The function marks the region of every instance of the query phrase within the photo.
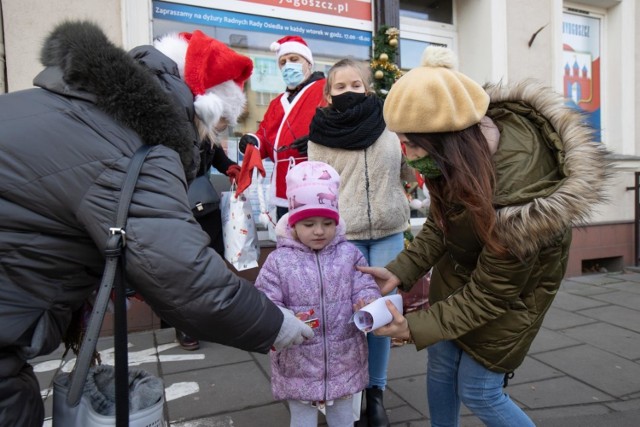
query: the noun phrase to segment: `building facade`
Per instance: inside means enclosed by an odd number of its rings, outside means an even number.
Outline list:
[[[640,7],[635,0],[582,0],[574,2],[559,0],[332,0],[178,0],[166,1],[144,0],[1,0],[1,18],[5,71],[0,78],[0,86],[7,92],[31,87],[33,77],[40,71],[39,52],[42,41],[54,25],[66,19],[89,19],[99,24],[113,41],[126,49],[142,44],[150,44],[154,37],[170,31],[191,31],[198,28],[254,59],[255,70],[247,87],[248,105],[246,114],[229,136],[230,158],[236,156],[234,143],[238,135],[255,129],[270,100],[284,89],[269,44],[285,34],[303,35],[314,53],[317,70],[326,70],[338,59],[348,56],[364,61],[371,60],[373,35],[380,24],[398,27],[400,31],[399,64],[403,70],[418,65],[421,52],[429,43],[449,46],[458,54],[460,70],[479,82],[510,82],[534,78],[564,94],[568,103],[584,111],[597,132],[597,137],[612,153],[615,175],[609,190],[610,203],[600,207],[587,225],[574,229],[574,240],[567,274],[573,276],[594,271],[613,271],[637,264],[636,215],[636,172],[640,171],[639,109],[640,60],[635,54],[640,35]],[[414,226],[420,225],[420,218],[414,218]]]

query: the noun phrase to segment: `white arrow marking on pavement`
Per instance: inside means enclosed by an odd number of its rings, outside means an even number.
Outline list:
[[[52,371],[58,369],[63,362],[59,359],[55,360],[53,360],[39,363],[33,366],[34,373],[35,372],[41,372]]]
[[[129,366],[137,366],[145,363],[166,362],[172,362],[192,360],[203,360],[206,356],[203,354],[167,355],[161,355],[160,352],[177,347],[179,343],[169,343],[143,350],[128,353],[129,362]],[[40,372],[53,371],[57,369],[62,365],[61,371],[66,372],[71,372],[76,362],[76,357],[65,362],[59,360],[54,360],[42,362],[33,366],[34,372]],[[112,365],[114,364],[114,348],[112,347],[100,351],[102,363]]]
[[[188,395],[197,393],[200,391],[199,386],[197,382],[178,382],[180,383],[175,383],[165,389],[165,395],[167,401],[171,401]]]

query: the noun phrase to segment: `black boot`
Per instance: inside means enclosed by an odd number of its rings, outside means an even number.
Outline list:
[[[176,329],[176,338],[178,342],[182,349],[189,351],[194,351],[199,349],[199,341],[196,339],[189,336],[180,330]]]
[[[365,389],[366,397],[366,411],[369,427],[389,427],[390,425],[383,403],[383,390],[374,386],[374,387]]]

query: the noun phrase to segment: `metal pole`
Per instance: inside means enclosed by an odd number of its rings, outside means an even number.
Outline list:
[[[640,172],[635,171],[635,237],[635,266],[639,266],[640,248]]]

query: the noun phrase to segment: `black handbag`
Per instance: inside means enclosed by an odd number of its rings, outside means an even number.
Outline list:
[[[214,211],[219,209],[220,202],[220,198],[218,193],[211,182],[209,176],[206,174],[197,177],[193,180],[188,189],[188,195],[189,205],[195,218],[198,218],[209,214]]]

